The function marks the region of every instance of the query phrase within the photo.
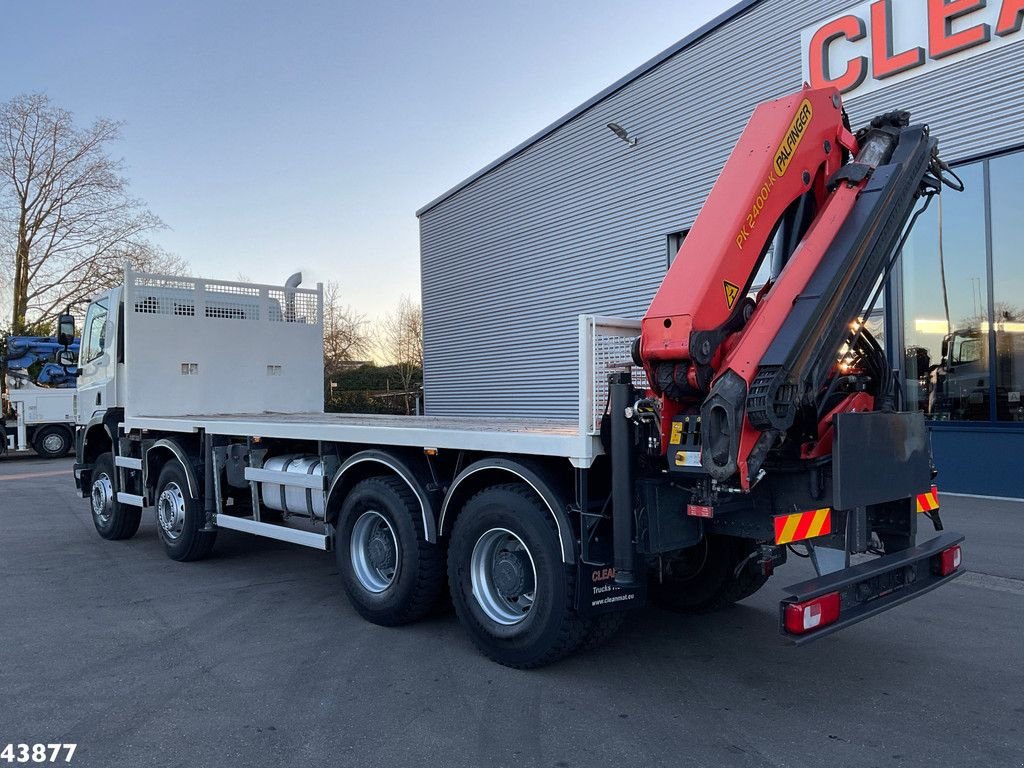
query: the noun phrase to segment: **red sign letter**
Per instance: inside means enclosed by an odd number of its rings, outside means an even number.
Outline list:
[[[880,80],[924,64],[925,54],[923,47],[916,47],[898,54],[893,52],[891,0],[878,0],[871,5],[871,25],[873,72],[875,78]]]
[[[997,35],[1004,36],[1020,31],[1024,20],[1024,0],[1004,0],[997,23],[996,32]]]
[[[991,38],[990,26],[986,23],[972,26],[955,33],[952,32],[952,21],[985,7],[987,0],[928,0],[929,54],[934,59],[939,59],[977,45],[987,43]]]
[[[845,71],[840,75],[833,77],[829,66],[829,49],[832,43],[841,38],[853,42],[864,39],[866,32],[864,21],[852,15],[847,15],[827,23],[815,32],[810,42],[808,56],[810,81],[812,88],[835,87],[843,94],[858,87],[865,79],[867,72],[867,62],[864,56],[856,57],[849,61]]]

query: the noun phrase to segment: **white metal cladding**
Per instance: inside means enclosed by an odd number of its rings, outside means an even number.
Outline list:
[[[576,337],[579,313],[641,318],[666,270],[666,235],[689,228],[756,103],[787,94],[801,85],[800,29],[856,4],[845,0],[805,3],[794,0],[762,0],[448,197],[420,212],[426,409],[432,415],[502,415],[578,418]],[[930,124],[948,160],[963,159],[1024,143],[1020,85],[1024,80],[1024,44],[1016,44],[851,100],[849,107],[855,127],[880,112],[905,107]],[[606,128],[616,121],[640,141],[630,148]]]
[[[125,407],[127,416],[174,416],[189,413],[323,413],[322,288],[305,289],[143,274],[127,270],[125,276]]]

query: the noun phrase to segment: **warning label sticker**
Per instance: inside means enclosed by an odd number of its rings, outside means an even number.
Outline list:
[[[736,285],[728,281],[723,282],[725,292],[726,302],[729,309],[733,308],[739,293],[739,287]]]
[[[671,427],[670,444],[673,445],[677,445],[681,443],[683,431],[683,423],[679,422],[674,422]]]
[[[675,465],[681,467],[701,467],[701,455],[700,451],[679,451],[675,454],[674,461]]]

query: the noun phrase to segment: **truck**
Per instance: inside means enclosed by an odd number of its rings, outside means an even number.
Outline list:
[[[864,324],[915,217],[943,188],[959,186],[926,127],[900,112],[880,116],[856,134],[851,130],[837,90],[808,89],[757,107],[644,318],[579,317],[577,419],[354,415],[323,413],[322,287],[275,286],[125,272],[124,284],[102,294],[89,306],[82,335],[74,476],[100,537],[122,541],[137,532],[142,514],[152,509],[163,550],[176,562],[210,556],[220,531],[242,532],[335,553],[342,590],[357,613],[370,622],[390,627],[420,620],[448,596],[469,639],[488,658],[513,668],[536,668],[607,640],[631,610],[653,600],[683,610],[707,612],[756,593],[791,553],[809,556],[818,576],[786,588],[779,605],[778,630],[794,645],[816,640],[942,586],[962,573],[961,535],[943,531],[924,416],[899,409],[899,390],[886,356]],[[747,292],[772,245],[778,268],[754,296]],[[918,541],[919,517],[940,531],[933,539]],[[552,396],[538,381],[537,398]]]
[[[973,326],[955,329],[943,338],[940,362],[928,369],[929,399],[929,411],[931,418],[938,420],[987,420],[990,415],[990,402],[995,401],[995,418],[1000,421],[1024,421],[1024,405],[1021,400],[1020,382],[1024,380],[1024,323],[1014,319],[998,321],[991,336],[988,321]],[[996,386],[990,387],[990,360],[993,349],[995,353]]]
[[[56,357],[64,348],[56,337],[8,336],[4,344],[3,358],[0,362],[0,375],[4,376],[6,387],[0,412],[0,455],[33,452],[44,458],[60,458],[69,455],[74,445],[75,418],[74,414],[75,382],[73,364],[68,371],[56,363]],[[77,353],[78,341],[72,340],[67,350],[72,356]]]

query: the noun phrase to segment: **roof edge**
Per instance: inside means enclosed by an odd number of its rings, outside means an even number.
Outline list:
[[[619,91],[669,59],[697,42],[726,23],[737,17],[759,2],[761,0],[742,0],[735,5],[688,35],[678,42],[641,65],[620,79],[543,129],[454,186],[416,211],[415,215],[419,217],[464,189],[499,166],[512,159],[533,145],[547,137],[574,119]]]

